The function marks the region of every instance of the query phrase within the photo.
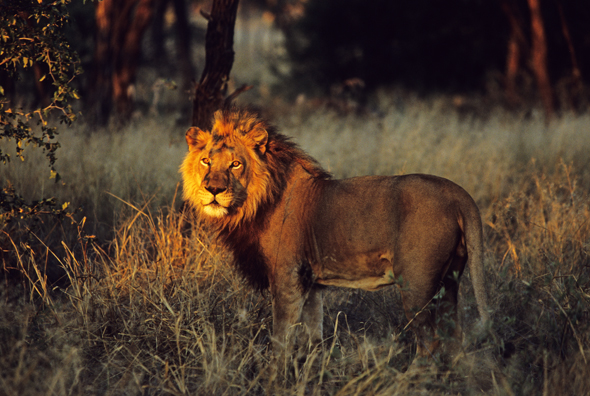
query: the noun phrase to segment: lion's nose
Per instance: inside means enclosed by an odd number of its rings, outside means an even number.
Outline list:
[[[208,191],[214,196],[219,194],[225,191],[227,189],[224,187],[219,187],[207,186],[206,189]]]

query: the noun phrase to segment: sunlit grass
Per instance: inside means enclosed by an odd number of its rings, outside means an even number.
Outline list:
[[[485,118],[461,114],[444,97],[423,100],[384,94],[370,110],[360,115],[336,113],[321,106],[273,108],[273,121],[338,178],[366,174],[431,173],[452,179],[473,195],[480,207],[485,226],[485,261],[496,339],[477,339],[477,311],[467,271],[460,288],[465,353],[449,368],[411,366],[412,336],[402,331],[405,324],[394,288],[373,293],[351,290],[327,291],[323,353],[313,353],[302,367],[289,360],[280,364],[276,379],[267,371],[274,363],[269,348],[271,322],[269,294],[251,291],[230,267],[228,254],[194,218],[187,224],[179,212],[178,168],[185,152],[184,129],[167,118],[136,120],[120,131],[80,127],[62,132],[57,166],[66,185],[52,183],[39,153],[28,153],[27,161],[0,168],[1,183],[10,182],[29,199],[51,194],[83,209],[79,216],[87,216],[83,229],[98,236],[95,245],[79,238],[79,225],[53,231],[52,237],[24,240],[0,235],[1,248],[18,252],[15,264],[31,277],[33,304],[3,280],[0,308],[0,370],[3,389],[16,394],[232,394],[337,395],[476,394],[581,394],[590,387],[590,207],[590,116],[562,116],[548,125],[534,114],[509,114],[498,108],[486,109]],[[43,277],[48,265],[61,267],[66,281],[53,291]]]

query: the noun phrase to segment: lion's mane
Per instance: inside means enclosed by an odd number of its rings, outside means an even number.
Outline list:
[[[239,271],[253,287],[261,290],[268,288],[268,271],[258,244],[258,236],[267,226],[267,218],[284,192],[293,165],[299,164],[316,179],[328,179],[332,176],[286,136],[280,133],[266,121],[252,111],[233,108],[229,108],[215,112],[211,135],[214,140],[226,140],[240,144],[240,139],[255,129],[262,128],[269,134],[264,155],[260,155],[248,146],[250,160],[249,165],[252,169],[247,191],[247,198],[239,208],[232,210],[228,216],[208,220],[216,228],[223,243],[233,251],[235,263]],[[197,178],[190,175],[190,153],[182,164],[181,171],[185,182],[184,193],[185,199],[190,202],[196,201],[192,197],[200,186],[195,185]],[[196,209],[200,211],[199,205],[192,204]]]

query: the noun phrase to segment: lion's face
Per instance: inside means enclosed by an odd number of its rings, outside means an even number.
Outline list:
[[[203,214],[211,218],[237,217],[241,219],[254,213],[264,195],[265,185],[264,181],[268,177],[263,159],[265,152],[268,135],[263,126],[253,123],[241,122],[236,124],[233,119],[225,119],[220,112],[216,116],[214,125],[210,133],[195,127],[190,128],[185,135],[190,150],[181,166],[184,182],[184,197],[188,200]]]
[[[199,152],[193,162],[193,177],[197,177],[200,182],[200,187],[197,192],[198,203],[206,215],[214,217],[222,217],[228,214],[230,209],[241,207],[247,197],[247,187],[251,174],[249,157],[243,145],[234,143],[230,146],[223,140],[216,143],[211,138],[210,140],[204,149]]]

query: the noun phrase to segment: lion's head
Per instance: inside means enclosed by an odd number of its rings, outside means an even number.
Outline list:
[[[218,224],[234,227],[240,222],[252,218],[261,204],[270,199],[271,176],[265,156],[268,148],[270,127],[262,120],[250,113],[243,111],[225,110],[215,112],[212,131],[205,131],[193,126],[185,133],[189,149],[181,167],[184,183],[184,198],[192,204],[201,215]]]
[[[215,112],[211,131],[205,131],[193,126],[185,133],[189,150],[181,166],[184,199],[198,212],[200,218],[217,228],[222,241],[232,249],[240,272],[257,288],[262,290],[269,286],[264,262],[258,244],[258,236],[266,226],[265,220],[283,194],[293,169],[299,166],[307,173],[319,179],[327,179],[331,176],[296,145],[257,115],[249,111],[235,108],[229,108]]]

